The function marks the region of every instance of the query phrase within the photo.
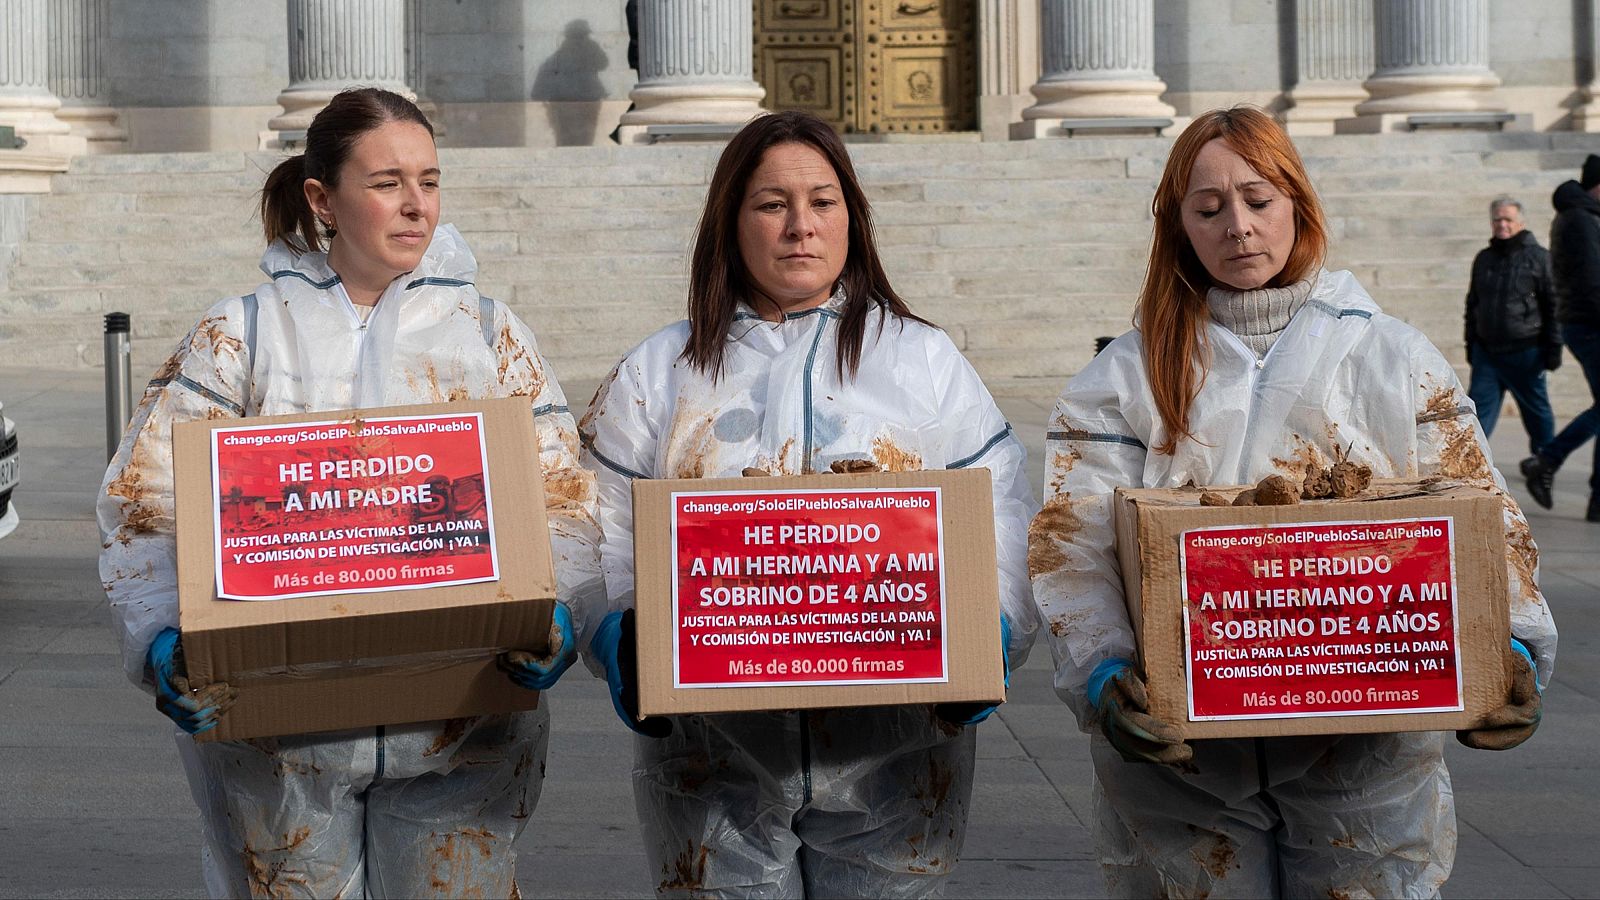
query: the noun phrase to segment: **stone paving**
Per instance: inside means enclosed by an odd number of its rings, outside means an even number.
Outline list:
[[[24,481],[16,499],[24,524],[0,544],[0,896],[150,897],[199,896],[198,826],[166,720],[123,677],[95,569],[98,546],[92,503],[104,468],[102,394],[98,373],[0,369],[0,399],[21,428]],[[1600,826],[1593,814],[1599,794],[1600,666],[1594,654],[1600,641],[1600,526],[1582,522],[1587,450],[1558,476],[1556,510],[1538,511],[1518,488],[1544,556],[1543,583],[1563,631],[1556,679],[1546,696],[1545,724],[1531,744],[1506,754],[1472,752],[1449,743],[1462,836],[1448,896],[1577,897],[1600,891]],[[1010,702],[980,730],[979,763],[966,851],[946,893],[954,897],[1101,896],[1089,830],[1089,770],[1085,740],[1051,690],[1048,652],[1041,644],[1014,680]],[[521,843],[520,883],[526,897],[645,896],[655,880],[644,864],[628,782],[630,740],[611,712],[604,688],[579,667],[553,691],[554,728],[543,798]],[[1035,484],[1050,397],[1015,397],[1001,402],[1033,454]],[[1523,455],[1519,423],[1511,417],[1494,440],[1498,457],[1509,464]],[[593,385],[571,384],[568,391],[578,404]]]

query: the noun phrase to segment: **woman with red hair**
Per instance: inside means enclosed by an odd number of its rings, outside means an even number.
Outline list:
[[[1123,593],[1112,526],[1112,494],[1116,488],[1251,483],[1275,473],[1296,479],[1310,465],[1350,459],[1381,477],[1442,476],[1491,488],[1503,499],[1512,640],[1507,666],[1515,673],[1508,701],[1477,730],[1457,733],[1467,746],[1505,750],[1530,737],[1539,722],[1539,694],[1553,669],[1557,632],[1537,585],[1537,556],[1525,520],[1495,471],[1473,408],[1450,365],[1421,332],[1383,313],[1351,273],[1323,270],[1328,230],[1303,164],[1282,128],[1259,108],[1239,107],[1198,116],[1175,143],[1153,200],[1154,238],[1133,330],[1117,339],[1068,384],[1049,424],[1045,507],[1030,529],[1030,566],[1036,602],[1050,626],[1057,689],[1093,740],[1097,845],[1112,896],[1436,896],[1453,863],[1456,827],[1441,733],[1402,733],[1182,741],[1172,725],[1151,717]]]

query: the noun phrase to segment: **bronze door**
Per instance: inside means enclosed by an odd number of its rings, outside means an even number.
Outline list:
[[[767,92],[765,104],[769,109],[804,109],[815,113],[843,132],[890,132],[931,133],[976,128],[976,52],[974,0],[755,0],[755,72]]]

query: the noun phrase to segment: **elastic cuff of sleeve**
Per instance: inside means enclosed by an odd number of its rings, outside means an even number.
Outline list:
[[[1119,657],[1110,657],[1099,663],[1092,672],[1088,680],[1087,689],[1087,695],[1090,703],[1096,710],[1100,708],[1102,696],[1106,687],[1113,678],[1122,671],[1133,667],[1133,662],[1127,658]]]

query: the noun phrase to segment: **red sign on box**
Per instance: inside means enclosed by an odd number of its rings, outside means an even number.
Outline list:
[[[853,490],[682,492],[672,494],[673,622],[674,686],[684,688],[943,682],[948,680],[941,506],[938,488],[877,488]]]
[[[1191,721],[1452,711],[1463,709],[1452,519],[1434,518],[1350,523],[1308,523],[1217,527],[1184,531],[1181,537],[1185,652]]]
[[[305,596],[399,590],[497,580],[498,574],[482,415],[470,413],[215,429],[211,442],[217,596],[222,599],[271,600]]]

